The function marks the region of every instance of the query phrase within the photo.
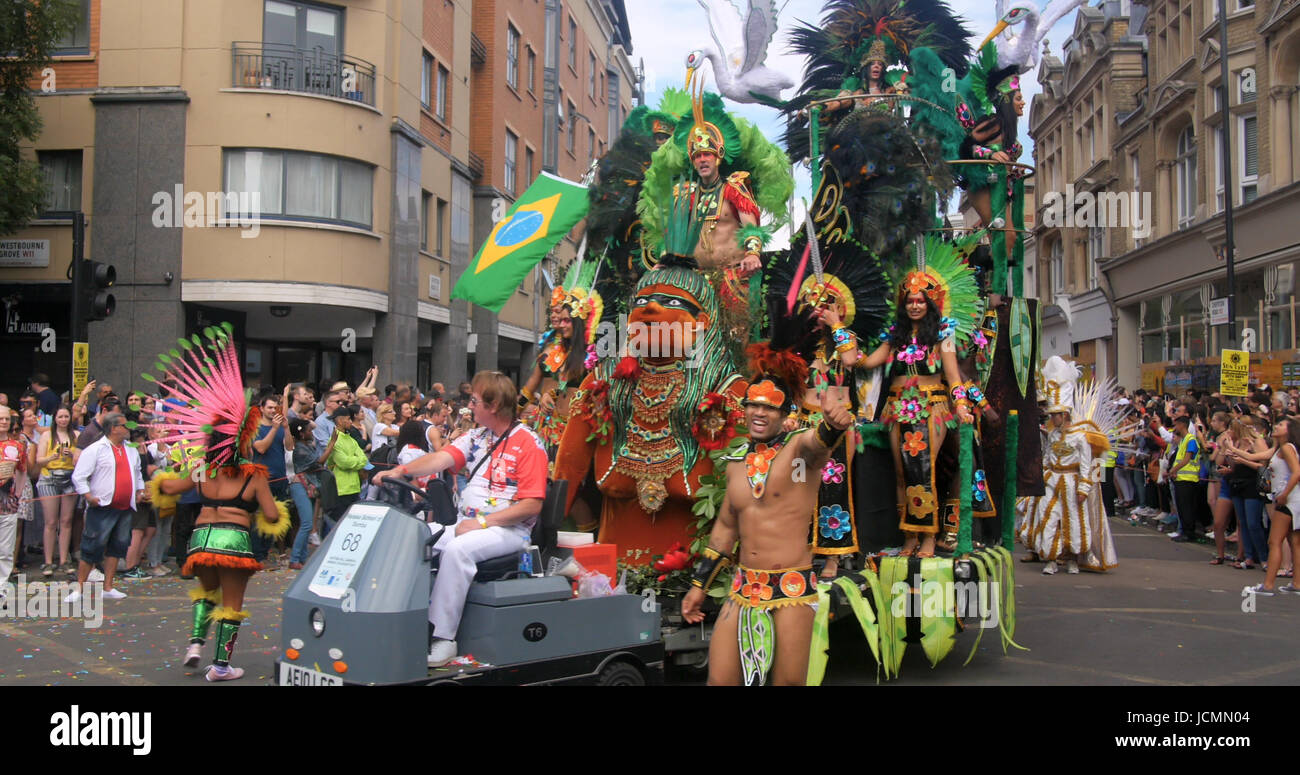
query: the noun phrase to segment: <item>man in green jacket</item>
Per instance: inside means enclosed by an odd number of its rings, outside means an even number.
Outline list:
[[[334,506],[325,515],[328,529],[332,530],[335,524],[360,497],[360,472],[369,462],[364,452],[350,433],[353,421],[350,411],[344,407],[338,407],[329,418],[335,423],[335,429],[322,456],[335,478],[338,496]]]

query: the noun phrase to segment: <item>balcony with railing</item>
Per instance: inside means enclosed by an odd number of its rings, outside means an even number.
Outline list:
[[[319,48],[305,50],[286,45],[255,42],[232,42],[232,85],[236,87],[286,91],[355,101],[375,108],[375,66],[363,59],[329,53]]]

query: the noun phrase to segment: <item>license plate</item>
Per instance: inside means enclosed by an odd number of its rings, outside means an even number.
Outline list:
[[[317,686],[328,685],[342,686],[342,678],[313,670],[282,662],[280,666],[278,685],[282,686],[301,685]]]

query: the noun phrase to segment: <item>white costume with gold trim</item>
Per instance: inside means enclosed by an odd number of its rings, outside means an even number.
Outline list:
[[[1088,514],[1089,501],[1079,504],[1078,495],[1082,494],[1091,500],[1100,477],[1101,459],[1094,457],[1086,433],[1080,428],[1068,426],[1050,431],[1044,470],[1045,495],[1038,499],[1029,546],[1044,560],[1055,561],[1069,553],[1083,559],[1091,549],[1095,531]]]

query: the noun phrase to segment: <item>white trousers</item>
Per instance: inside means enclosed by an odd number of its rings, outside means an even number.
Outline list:
[[[501,527],[471,530],[459,536],[455,536],[455,526],[448,526],[435,544],[435,550],[441,553],[441,559],[431,592],[428,620],[434,625],[434,636],[441,639],[455,640],[470,584],[477,571],[477,562],[513,553],[518,557],[527,544],[527,537],[517,530]]]
[[[0,586],[7,581],[15,563],[15,544],[17,536],[17,530],[18,514],[0,514]]]

